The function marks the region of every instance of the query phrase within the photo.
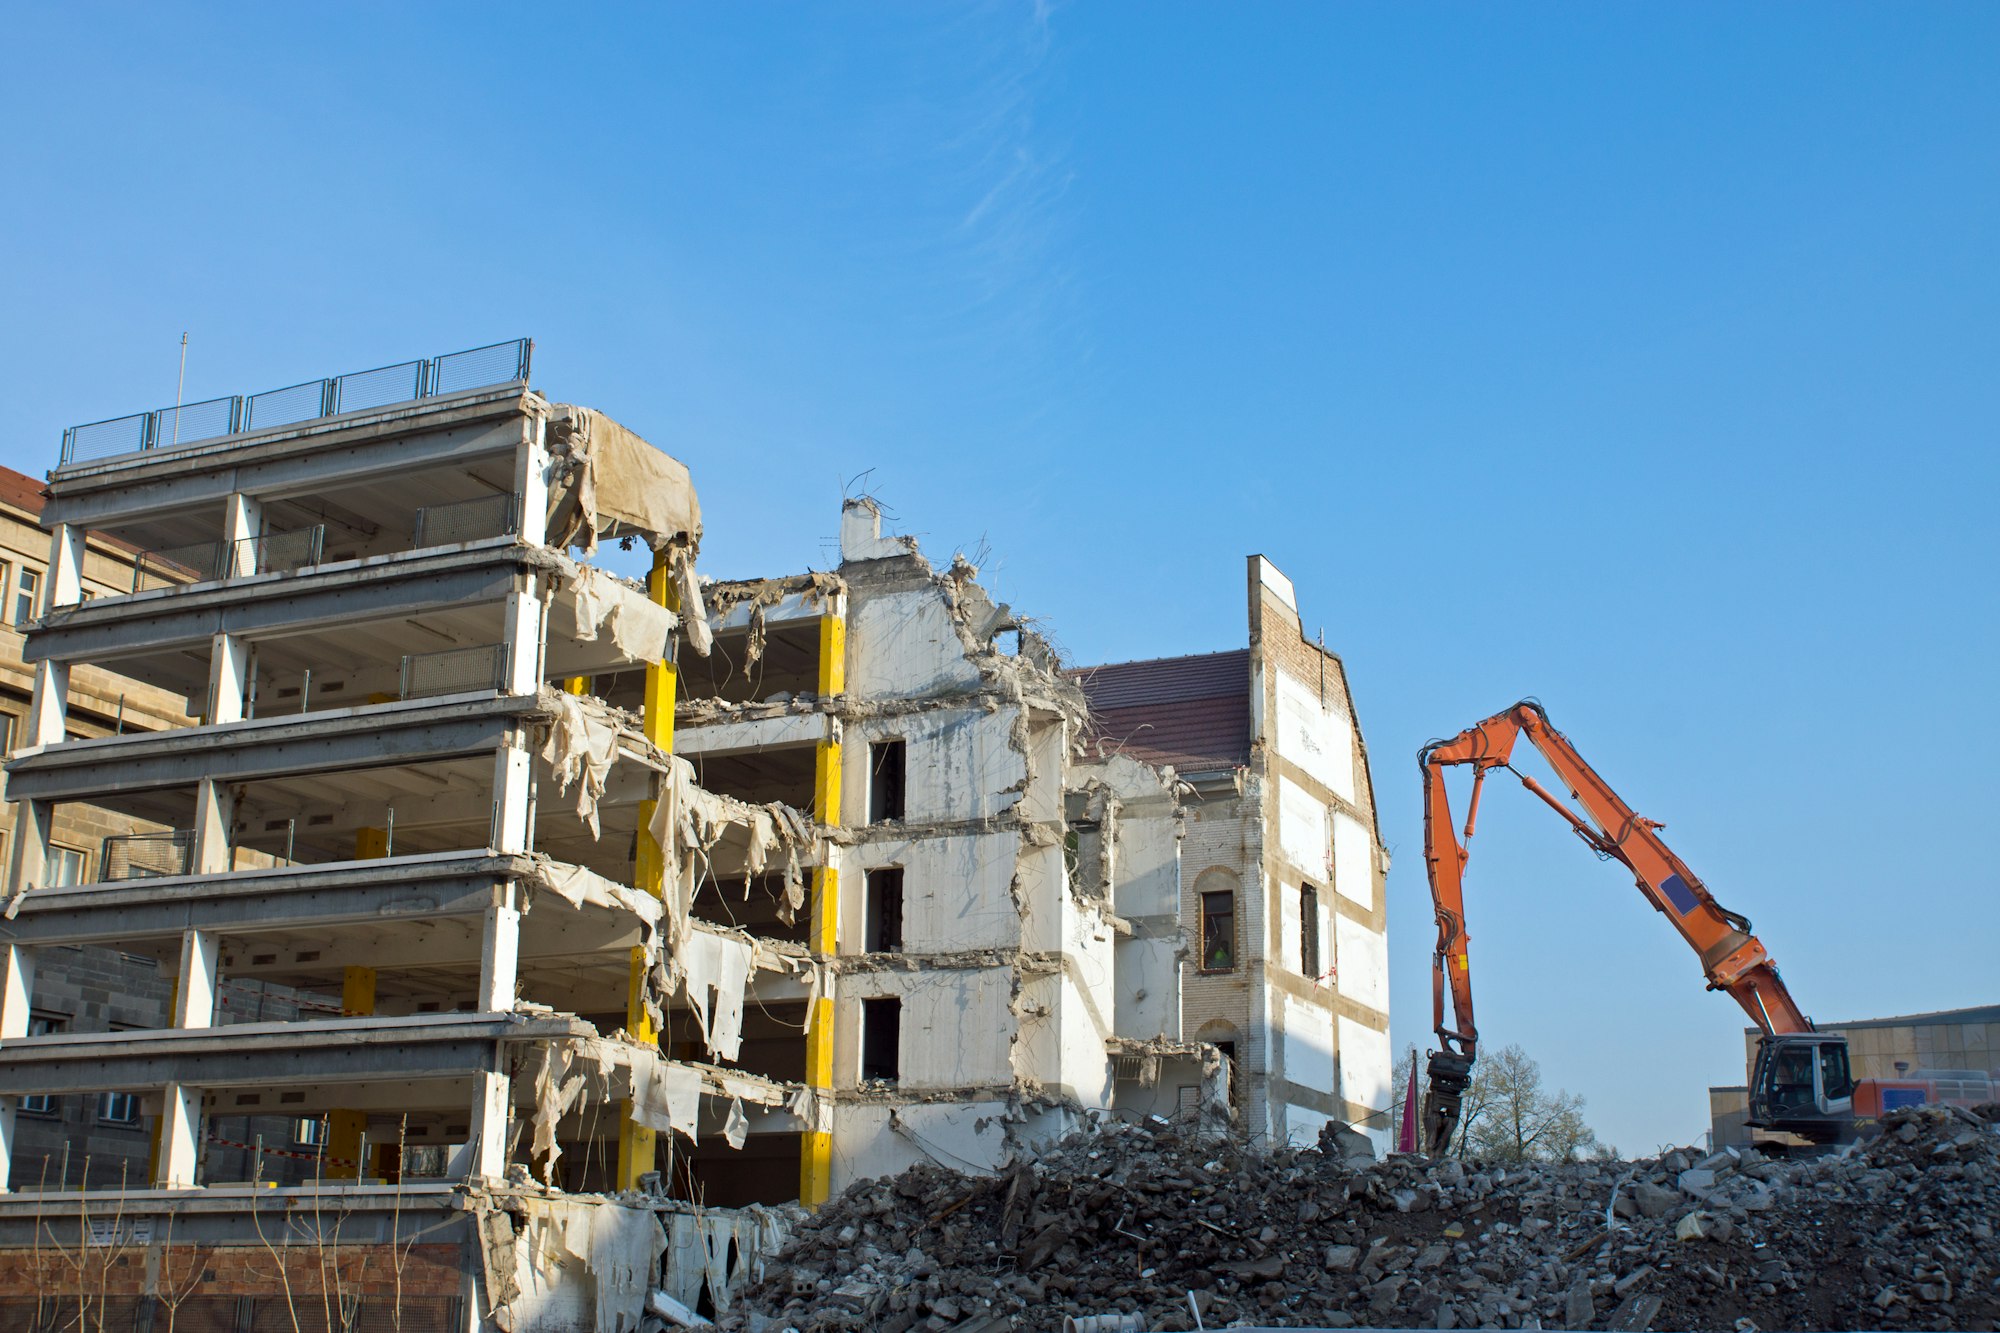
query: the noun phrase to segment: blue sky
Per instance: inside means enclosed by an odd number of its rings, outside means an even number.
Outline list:
[[[709,525],[704,567],[724,577],[830,563],[842,488],[858,475],[935,556],[983,550],[988,579],[1083,663],[1232,647],[1243,635],[1243,556],[1263,551],[1297,581],[1305,620],[1347,658],[1395,863],[1390,888],[1397,1044],[1427,1037],[1429,926],[1414,751],[1530,693],[1732,907],[1751,916],[1808,1011],[1830,1020],[2000,1001],[1984,706],[1996,680],[1994,483],[2000,203],[2000,11],[1984,6],[854,6],[64,6],[17,7],[0,99],[0,350],[14,395],[0,461],[43,472],[65,425],[172,402],[179,334],[190,331],[190,400],[530,334],[546,391],[607,409],[694,467]],[[1470,876],[1475,979],[1488,1040],[1521,1042],[1628,1152],[1700,1135],[1707,1083],[1740,1080],[1741,1018],[1634,890],[1520,791],[1491,793]]]

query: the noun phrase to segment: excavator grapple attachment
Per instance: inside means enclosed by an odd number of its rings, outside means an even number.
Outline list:
[[[1473,1058],[1448,1051],[1430,1052],[1427,1067],[1427,1081],[1422,1113],[1423,1151],[1433,1156],[1442,1154],[1448,1146],[1457,1126],[1462,1096],[1469,1083]]]

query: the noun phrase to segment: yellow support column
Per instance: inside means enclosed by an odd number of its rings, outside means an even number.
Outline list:
[[[642,722],[645,737],[664,752],[672,753],[678,670],[672,662],[647,663]],[[620,1109],[616,1189],[637,1189],[642,1175],[655,1169],[657,1133],[632,1121],[629,1106]],[[633,886],[658,898],[665,892],[663,849],[650,832],[658,800],[640,803]],[[626,1030],[645,1044],[657,1044],[660,1035],[644,1007],[645,963],[643,951],[636,946],[630,951],[626,1019]],[[668,573],[666,553],[656,551],[647,591],[655,603],[677,611],[679,602]],[[588,679],[576,678],[564,686],[572,693],[584,693]]]
[[[806,1083],[817,1103],[828,1097],[833,1086],[834,1007],[832,996],[823,994],[813,1002],[806,1025]],[[818,961],[832,957],[837,949],[839,896],[837,868],[827,863],[813,868],[809,946]],[[829,733],[820,742],[816,752],[814,815],[819,824],[833,826],[841,824],[841,746],[829,717]],[[801,1141],[800,1200],[806,1207],[817,1207],[830,1197],[832,1134],[807,1125]],[[845,625],[842,605],[836,601],[833,612],[820,620],[818,689],[822,701],[844,693]]]
[[[323,1173],[328,1178],[358,1179],[363,1171],[360,1156],[367,1120],[366,1113],[347,1109],[334,1109],[328,1113],[327,1138],[324,1153],[327,1164]],[[341,1003],[342,1016],[369,1016],[375,1014],[377,973],[373,968],[355,966],[344,969]],[[389,855],[388,833],[386,829],[362,828],[356,831],[356,859],[378,859]]]
[[[367,1120],[366,1113],[356,1110],[336,1109],[329,1112],[325,1153],[327,1164],[323,1174],[329,1178],[358,1178],[361,1173],[360,1158]],[[375,1013],[377,973],[373,968],[351,966],[344,969],[341,1006],[343,1016],[367,1016]],[[375,830],[362,830],[364,835]]]

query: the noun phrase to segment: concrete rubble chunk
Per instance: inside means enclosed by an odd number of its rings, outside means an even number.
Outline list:
[[[1716,1154],[1683,1149],[1646,1162],[1460,1164],[1401,1155],[1363,1165],[1348,1161],[1334,1135],[1321,1147],[1252,1152],[1156,1124],[1109,1123],[1053,1145],[1008,1205],[1011,1175],[981,1181],[932,1166],[849,1190],[796,1232],[786,1262],[832,1275],[828,1289],[800,1295],[781,1262],[717,1321],[726,1329],[748,1329],[747,1309],[808,1333],[844,1333],[858,1326],[952,1330],[933,1302],[1011,1330],[1061,1328],[1063,1320],[1126,1310],[1160,1331],[1237,1326],[1616,1329],[1701,1328],[1983,1327],[2000,1320],[2000,1256],[1994,1254],[1992,1217],[2000,1201],[2000,1134],[1958,1143],[1967,1126],[1939,1111],[1886,1116],[1883,1134],[1845,1154],[1782,1162],[1749,1158],[1700,1166]],[[1021,1245],[1046,1231],[1059,1243],[1030,1275],[1002,1239],[1010,1214]],[[881,1305],[857,1310],[827,1293],[857,1279],[873,1286]],[[1696,1208],[1676,1186],[1685,1172],[1711,1172],[1710,1199]],[[1616,1185],[1635,1215],[1607,1232],[1604,1207]],[[909,1252],[921,1252],[929,1275],[916,1278]]]

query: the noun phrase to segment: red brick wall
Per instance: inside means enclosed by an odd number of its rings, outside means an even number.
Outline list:
[[[274,1236],[274,1245],[133,1244],[78,1247],[75,1237],[61,1238],[62,1223],[49,1224],[56,1237],[35,1250],[0,1250],[0,1329],[37,1329],[36,1315],[60,1314],[53,1327],[73,1327],[81,1309],[85,1328],[125,1331],[152,1306],[154,1330],[193,1333],[237,1329],[240,1313],[248,1313],[250,1328],[291,1331],[294,1312],[304,1333],[328,1329],[328,1305],[336,1305],[333,1328],[341,1327],[340,1302],[361,1307],[358,1328],[397,1328],[413,1330],[444,1330],[458,1319],[464,1281],[461,1263],[473,1261],[457,1244],[285,1246]],[[402,1262],[399,1300],[396,1264]]]

